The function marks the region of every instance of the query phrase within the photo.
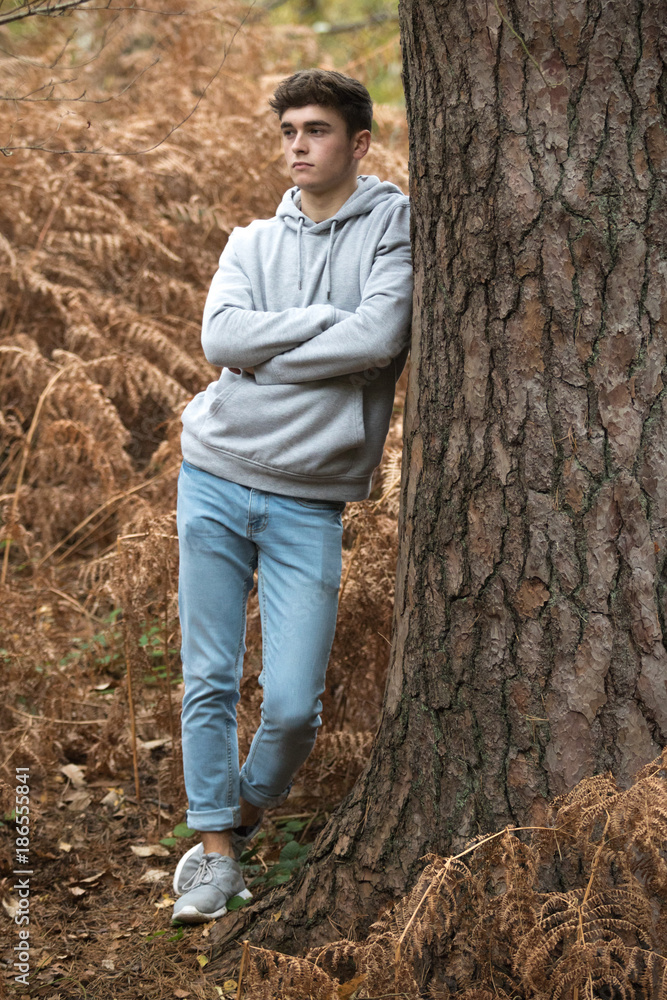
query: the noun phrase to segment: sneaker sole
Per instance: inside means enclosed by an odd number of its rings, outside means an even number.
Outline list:
[[[185,906],[178,914],[173,916],[171,920],[183,923],[198,923],[207,922],[219,918],[227,913],[227,906],[226,905],[211,913],[203,913],[192,906]],[[243,899],[251,899],[252,895],[249,890],[245,889],[230,898],[238,896]]]

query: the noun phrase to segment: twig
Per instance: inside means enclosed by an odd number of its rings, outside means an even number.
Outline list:
[[[398,13],[381,11],[371,15],[368,19],[361,21],[332,24],[322,22],[314,27],[315,32],[319,34],[337,34],[351,32],[371,28],[389,22],[394,22],[398,21]]]
[[[127,617],[123,616],[124,646],[124,650],[128,689],[128,705],[130,717],[132,751],[135,787],[135,791],[137,802],[141,802],[141,794],[139,780],[136,732],[136,726],[132,682],[132,675],[129,651],[129,634]],[[117,541],[117,551],[120,564],[121,548],[121,543],[119,538]]]
[[[499,6],[498,0],[494,0],[495,7],[501,19],[506,25],[511,32],[517,39],[520,43],[529,59],[532,62],[545,83],[550,88],[553,86],[545,77],[539,65],[528,49],[526,43],[521,35],[516,30],[508,19],[502,12]]]
[[[81,365],[79,360],[59,370],[52,376],[39,398],[28,433],[24,441],[23,450],[10,516],[10,523],[14,523],[18,507],[18,501],[27,462],[28,455],[45,400],[54,385],[62,375]],[[0,584],[5,586],[12,538],[8,536],[6,542],[4,553],[2,570],[0,574]]]
[[[113,496],[101,505],[76,526],[60,541],[47,552],[36,564],[35,568],[39,568],[53,555],[75,535],[99,514],[114,504],[147,487],[163,476],[169,474],[177,469],[180,462],[162,470],[153,477],[145,482]],[[75,544],[80,544],[81,540]],[[71,549],[67,554],[71,553]]]
[[[395,35],[387,42],[360,58],[347,63],[342,69],[343,72],[349,75],[360,66],[364,66],[378,56],[400,43],[400,33]]]
[[[361,544],[361,531],[357,536],[350,557],[340,589],[339,594],[339,601],[341,600],[344,593],[352,565],[359,551]]]
[[[31,267],[35,256],[41,249],[47,234],[53,223],[54,218],[61,204],[67,188],[70,178],[66,177],[59,190],[58,195],[54,200],[46,220],[39,234],[37,241],[27,264]]]
[[[389,484],[379,499],[373,502],[373,508],[376,509],[381,506],[390,494],[392,493],[396,486],[400,484],[401,478],[401,471],[399,471],[390,482]]]
[[[558,832],[562,828],[553,828],[541,826],[530,826],[526,827],[509,827],[485,837],[457,855],[446,858],[445,868],[438,883],[439,888],[453,861],[459,860],[485,844],[507,833],[544,830],[551,832]],[[399,961],[402,943],[417,914],[433,887],[434,882],[432,881],[419,901],[403,931],[396,947],[395,956],[395,962]]]
[[[163,649],[166,671],[167,701],[168,707],[169,728],[172,746],[171,768],[174,785],[177,781],[177,766],[175,723],[172,696],[172,681],[171,664],[169,648],[169,639],[168,620],[170,580],[168,555],[165,555],[164,584],[164,609],[163,632]]]
[[[104,620],[86,609],[84,605],[83,605],[73,597],[55,587],[50,586],[46,588],[50,592],[55,594],[70,604],[83,614],[95,622],[102,623]]]
[[[14,150],[32,150],[60,155],[79,154],[106,156],[140,156],[153,151],[159,147],[165,142],[193,116],[206,96],[210,88],[220,74],[231,48],[252,12],[256,4],[256,0],[252,0],[246,12],[234,31],[230,40],[224,51],[222,59],[218,67],[212,76],[207,82],[197,100],[189,112],[179,121],[174,125],[154,144],[143,149],[135,150],[105,150],[101,148],[89,149],[85,147],[60,149],[50,149],[44,146],[23,145],[19,146],[8,145],[0,148],[0,152],[6,156],[11,156]],[[122,8],[108,7],[98,9],[109,9],[113,10],[126,9],[138,10],[142,8]]]
[[[583,927],[583,911],[591,891],[595,874],[605,842],[605,836],[610,823],[611,817],[609,813],[605,810],[607,818],[601,837],[599,845],[592,863],[590,875],[582,901],[579,907],[578,919],[577,944],[585,945],[585,939]]]
[[[299,838],[298,843],[302,844],[312,824],[319,814],[319,809],[317,809],[310,817]]]
[[[249,957],[249,949],[250,945],[248,940],[244,940],[241,961],[239,971],[238,985],[237,988],[236,1000],[241,1000],[241,996],[243,977]]]
[[[31,714],[20,710],[10,705],[5,705],[11,712],[31,720],[42,721],[59,724],[76,725],[100,725],[105,723],[107,719],[89,720],[62,719],[40,715]]]
[[[53,17],[58,16],[69,10],[79,7],[91,2],[91,0],[67,0],[67,2],[60,3],[40,9],[34,5],[28,4],[16,11],[10,12],[4,15],[0,16],[0,27],[13,22],[36,16],[49,16]]]

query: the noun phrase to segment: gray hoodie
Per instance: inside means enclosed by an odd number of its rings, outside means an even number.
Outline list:
[[[396,186],[372,176],[360,176],[357,190],[331,218],[316,224],[301,212],[298,186],[287,191],[274,218],[234,229],[220,258],[204,309],[202,343],[208,361],[223,368],[220,378],[192,400],[183,413],[182,451],[185,459],[201,469],[249,487],[310,499],[361,500],[369,495],[373,470],[380,462],[391,415],[396,383],[409,351],[412,286],[408,199]],[[231,368],[254,367],[254,373],[233,374]]]

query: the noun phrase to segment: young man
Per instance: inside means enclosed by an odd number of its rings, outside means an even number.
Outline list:
[[[183,416],[183,461],[178,488],[179,593],[185,690],[182,713],[184,775],[189,804],[186,823],[203,837],[180,861],[174,877],[174,918],[184,923],[211,920],[225,913],[228,899],[237,894],[248,897],[237,858],[259,827],[264,809],[284,802],[295,773],[311,752],[319,725],[326,670],[335,631],[341,570],[342,512],[347,502],[367,498],[389,426],[396,384],[409,350],[412,280],[407,198],[392,184],[357,173],[371,141],[372,102],[363,84],[335,72],[307,69],[280,83],[270,104],[279,117],[285,160],[295,186],[285,193],[276,216],[233,231],[220,258],[204,310],[202,342],[207,359],[222,368],[221,376],[187,406]],[[245,644],[246,605],[256,568],[262,627],[263,653],[261,723],[239,774],[236,710]]]

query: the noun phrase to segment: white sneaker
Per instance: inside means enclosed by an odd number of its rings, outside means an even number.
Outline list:
[[[181,881],[183,893],[175,903],[172,918],[182,923],[196,923],[205,922],[223,916],[227,911],[227,901],[236,896],[249,900],[253,896],[245,886],[239,865],[234,859],[214,852],[206,854],[202,854],[196,870],[190,879]]]
[[[173,887],[176,895],[180,895],[185,891],[183,886],[196,872],[203,855],[203,843],[200,842],[186,852],[180,860],[176,868],[173,880]],[[237,830],[246,830],[243,835],[232,830],[232,846],[234,857],[237,862],[259,831],[262,821],[262,815],[251,828],[238,827]]]

